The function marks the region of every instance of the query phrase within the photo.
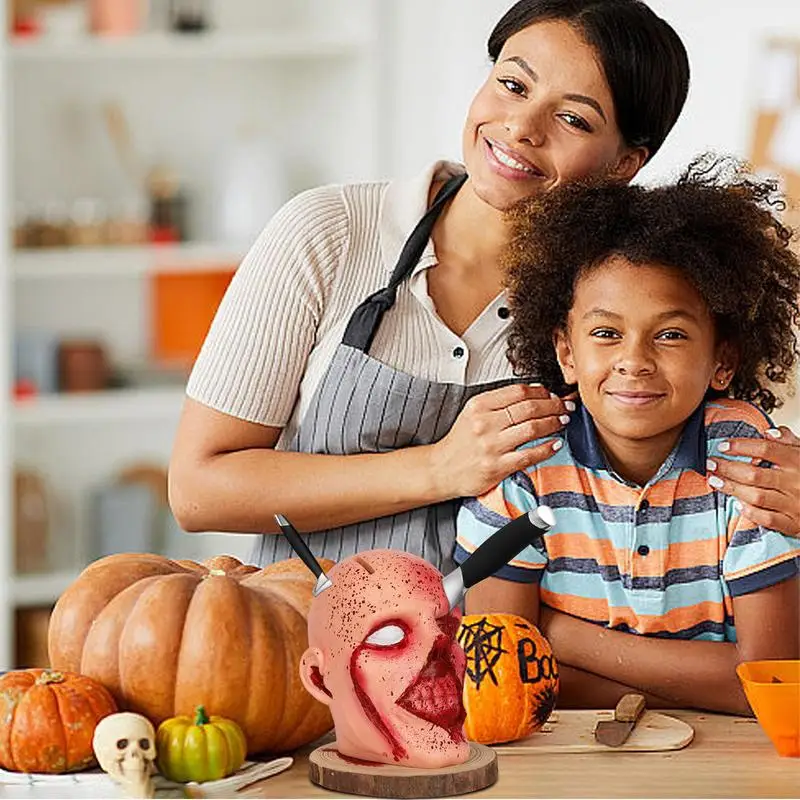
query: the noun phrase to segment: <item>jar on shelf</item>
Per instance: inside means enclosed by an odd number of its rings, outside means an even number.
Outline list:
[[[196,33],[206,31],[209,26],[209,10],[207,0],[170,0],[169,15],[170,29],[178,33]]]
[[[90,339],[72,339],[60,341],[58,355],[59,363],[59,389],[65,392],[82,392],[101,391],[108,388],[112,376],[106,350],[101,342]]]
[[[144,26],[147,14],[146,0],[89,0],[89,10],[90,28],[93,34],[104,36],[128,36],[140,33]]]
[[[81,247],[100,246],[106,242],[106,233],[107,215],[104,201],[94,198],[80,198],[72,204],[70,216],[70,223],[67,230],[67,243],[71,246]]]
[[[146,201],[136,198],[132,198],[116,202],[109,213],[105,237],[108,244],[113,245],[137,245],[146,242],[148,238],[148,211]]]
[[[45,204],[44,210],[38,230],[38,247],[64,247],[67,243],[68,219],[66,204],[60,200],[52,199]]]

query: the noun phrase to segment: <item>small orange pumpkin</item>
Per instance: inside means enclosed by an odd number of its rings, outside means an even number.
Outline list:
[[[84,769],[95,762],[92,741],[95,728],[100,720],[118,710],[111,693],[98,682],[88,677],[73,673],[39,669],[27,669],[5,673],[0,679],[0,767],[12,771],[31,773],[61,773]]]
[[[465,732],[468,739],[484,744],[496,744],[525,738],[541,728],[556,705],[559,685],[557,664],[548,642],[536,627],[523,618],[512,614],[477,614],[463,616],[457,637],[465,652],[467,662],[463,695],[466,712]]]

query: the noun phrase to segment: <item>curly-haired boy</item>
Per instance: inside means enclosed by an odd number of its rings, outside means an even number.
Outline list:
[[[789,247],[791,234],[770,211],[775,184],[749,176],[737,162],[707,156],[696,160],[677,183],[654,188],[608,183],[563,186],[513,209],[516,232],[506,260],[514,321],[508,352],[519,374],[533,375],[558,394],[577,389],[579,401],[556,455],[528,471],[516,473],[482,497],[465,501],[459,515],[456,560],[460,562],[499,527],[542,502],[555,510],[556,525],[494,577],[469,590],[467,611],[515,611],[538,623],[553,646],[561,667],[562,705],[612,707],[623,693],[632,689],[645,693],[652,705],[686,706],[731,712],[749,711],[734,670],[743,659],[797,658],[800,645],[800,587],[797,562],[800,542],[755,524],[736,500],[718,491],[713,459],[723,458],[730,437],[761,437],[774,427],[767,416],[780,402],[775,389],[791,379],[798,351],[794,330],[800,322],[800,263]]]

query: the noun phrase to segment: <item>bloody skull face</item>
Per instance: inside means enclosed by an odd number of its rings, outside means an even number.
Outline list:
[[[402,551],[372,550],[350,557],[337,564],[328,574],[334,584],[313,599],[308,619],[309,647],[301,659],[300,676],[309,693],[332,708],[338,750],[344,756],[361,760],[428,768],[437,768],[464,762],[470,751],[462,730],[466,714],[461,699],[466,657],[455,638],[460,619],[460,610],[449,611],[440,572],[424,560]]]

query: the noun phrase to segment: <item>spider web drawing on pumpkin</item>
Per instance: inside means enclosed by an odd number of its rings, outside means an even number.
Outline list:
[[[503,630],[502,626],[490,625],[484,617],[476,622],[463,625],[459,633],[458,639],[464,650],[467,661],[466,673],[474,681],[476,689],[480,689],[481,682],[488,676],[494,684],[499,685],[494,671],[494,667],[502,655],[509,652],[502,647],[502,638]]]

